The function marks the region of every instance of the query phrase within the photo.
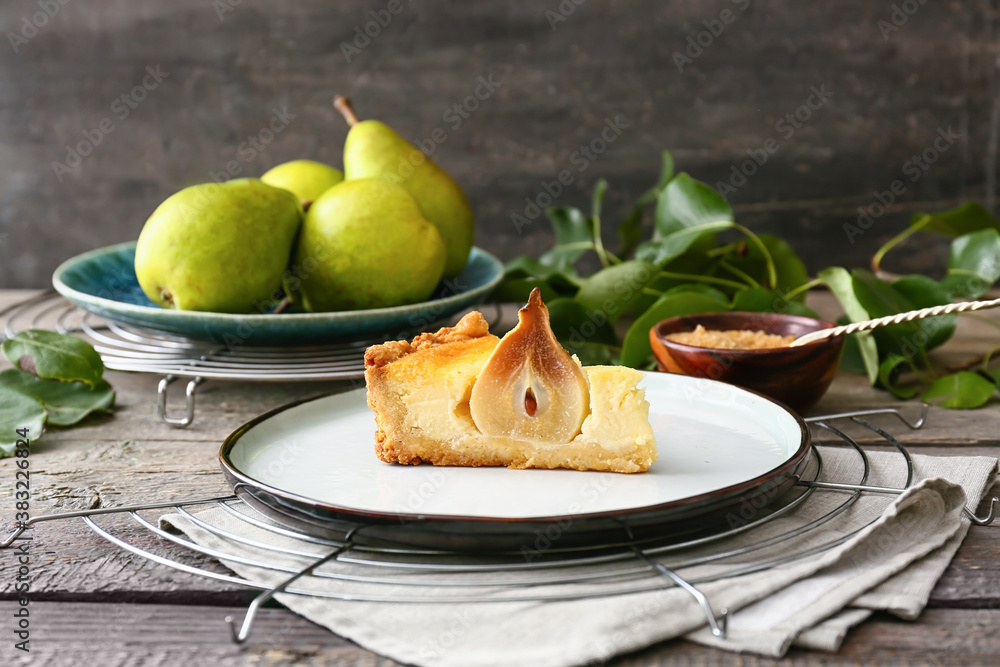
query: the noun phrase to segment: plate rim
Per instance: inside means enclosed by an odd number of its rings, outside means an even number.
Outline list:
[[[699,378],[656,371],[640,371],[650,375],[669,375],[684,381],[695,380],[722,386],[752,395],[772,404],[791,416],[799,430],[798,447],[786,460],[773,468],[751,479],[693,496],[640,507],[596,512],[530,517],[493,517],[392,512],[359,509],[318,500],[260,482],[237,468],[229,456],[241,437],[257,425],[282,413],[308,403],[339,395],[367,391],[361,388],[330,392],[297,400],[270,410],[242,424],[227,437],[220,448],[218,459],[227,479],[235,494],[239,485],[233,479],[279,498],[364,520],[381,522],[420,522],[450,524],[469,523],[496,524],[555,524],[579,521],[588,521],[664,512],[675,507],[680,508],[688,504],[698,507],[703,503],[708,504],[715,496],[720,501],[739,496],[764,483],[797,468],[806,457],[812,446],[811,434],[803,418],[789,407],[756,391],[706,378]]]
[[[54,289],[69,300],[81,305],[85,303],[111,311],[119,311],[137,316],[166,317],[176,320],[195,322],[200,319],[209,318],[224,323],[255,325],[264,321],[275,322],[272,315],[256,313],[239,314],[210,311],[194,311],[174,310],[151,306],[132,304],[79,291],[65,283],[62,275],[72,267],[95,257],[136,246],[137,241],[133,240],[101,247],[81,253],[61,262],[51,275]],[[315,313],[285,313],[281,315],[281,322],[291,325],[316,322],[333,319],[343,315],[392,316],[400,313],[402,309],[449,305],[478,290],[488,293],[502,280],[504,273],[503,263],[493,254],[478,246],[473,246],[472,250],[478,251],[497,272],[491,279],[482,285],[441,298],[393,307],[370,309],[331,311]]]

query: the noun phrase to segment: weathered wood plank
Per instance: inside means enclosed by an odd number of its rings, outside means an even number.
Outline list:
[[[168,195],[186,185],[220,175],[256,175],[284,160],[308,156],[338,164],[346,128],[329,103],[335,92],[352,94],[363,116],[385,119],[409,139],[423,140],[440,127],[448,137],[433,157],[461,178],[477,213],[480,244],[506,258],[536,250],[551,235],[545,222],[519,234],[509,219],[565,168],[575,178],[554,203],[585,206],[598,176],[610,179],[609,219],[656,180],[660,149],[674,149],[680,167],[712,183],[726,179],[771,137],[781,145],[732,197],[745,221],[761,231],[779,231],[806,255],[811,267],[859,263],[906,222],[913,207],[939,208],[994,189],[993,107],[996,18],[991,7],[972,2],[926,3],[897,30],[885,33],[878,22],[890,19],[891,5],[850,0],[831,7],[799,3],[677,2],[649,5],[638,0],[580,5],[559,21],[559,2],[408,4],[349,60],[343,50],[372,19],[370,2],[233,3],[180,0],[154,7],[114,0],[95,0],[84,5],[68,3],[36,30],[30,24],[35,4],[5,3],[0,7],[4,35],[32,29],[28,42],[0,50],[5,85],[0,93],[4,213],[0,217],[0,286],[43,286],[60,260],[92,248],[135,237],[148,214]],[[898,179],[906,182],[906,194],[863,236],[850,244],[840,228]],[[905,172],[907,162],[932,146],[940,127],[961,134],[925,171]],[[630,124],[592,160],[570,162],[618,114]],[[294,115],[285,128],[250,150],[240,145],[266,128],[275,105]],[[156,87],[115,105],[143,82],[148,65],[168,73]],[[501,84],[484,99],[475,99],[478,77],[491,75]],[[736,18],[716,36],[707,31],[724,10],[735,11]],[[105,118],[114,125],[92,148],[87,142]],[[826,102],[803,106],[820,85],[833,93]],[[939,251],[915,254],[910,266],[944,258]],[[690,48],[694,60],[678,69],[677,57]],[[447,115],[455,105],[466,106],[465,118]],[[82,144],[80,165],[67,156]],[[56,162],[70,165],[70,173],[55,173]]]
[[[83,664],[99,664],[109,667],[191,664],[220,666],[297,664],[378,667],[390,667],[400,664],[371,653],[283,609],[263,609],[245,647],[232,644],[224,616],[242,617],[245,609],[238,607],[63,603],[32,603],[31,654],[14,651],[7,642],[0,649],[0,654],[11,667],[31,666],[74,667]],[[838,655],[792,648],[786,659],[792,664],[812,666],[871,664],[950,664],[977,665],[994,664],[1000,645],[995,628],[1000,624],[1000,610],[928,610],[915,622],[904,622],[883,615],[851,631]],[[753,667],[780,664],[772,660],[749,655],[737,655],[683,641],[669,641],[607,663],[616,667],[651,667],[695,664]],[[0,603],[4,618],[11,603]]]

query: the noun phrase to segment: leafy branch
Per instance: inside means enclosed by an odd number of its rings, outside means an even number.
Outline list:
[[[832,292],[845,311],[840,323],[859,321],[981,296],[1000,279],[1000,223],[983,207],[972,201],[947,211],[914,214],[910,226],[885,244],[872,258],[871,270],[831,267],[810,278],[801,259],[785,241],[771,234],[757,234],[735,220],[731,207],[712,187],[684,173],[675,173],[672,155],[664,151],[658,181],[636,201],[616,229],[620,246],[616,254],[607,249],[601,236],[603,201],[609,184],[601,178],[595,186],[589,215],[569,206],[545,210],[555,232],[554,246],[536,259],[524,255],[508,263],[504,280],[492,297],[498,301],[525,301],[532,287],[539,286],[550,307],[554,329],[565,346],[587,363],[619,363],[634,367],[652,367],[648,330],[665,317],[731,310],[815,315],[803,302],[808,291],[824,286]],[[871,382],[904,399],[920,395],[929,402],[952,408],[978,407],[994,395],[1000,372],[988,368],[995,349],[985,356],[979,369],[937,369],[927,352],[945,343],[955,331],[955,316],[943,316],[849,335],[841,367],[866,374]],[[917,274],[885,279],[881,265],[890,251],[920,233],[944,234],[952,239],[947,275],[940,280]],[[602,267],[595,272],[581,276],[577,264],[592,251]],[[642,223],[652,208],[652,232],[645,241]],[[718,234],[737,232],[742,238],[720,242]]]

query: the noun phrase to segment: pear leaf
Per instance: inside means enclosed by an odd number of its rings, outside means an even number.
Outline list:
[[[898,398],[905,399],[911,398],[917,394],[919,387],[915,385],[902,386],[897,383],[899,374],[907,368],[916,370],[912,360],[897,354],[891,354],[882,361],[879,367],[879,382],[881,386]]]
[[[582,365],[586,366],[601,365],[620,365],[620,347],[598,343],[584,343],[579,345],[573,345],[571,344],[564,346],[571,354],[576,355]]]
[[[545,212],[553,227],[555,234],[555,246],[541,256],[539,260],[542,265],[562,271],[572,271],[574,263],[585,253],[593,247],[593,227],[590,219],[583,215],[579,209],[568,207],[550,207]]]
[[[662,191],[656,209],[656,228],[661,236],[667,236],[682,229],[720,221],[733,222],[734,218],[731,207],[712,187],[705,183],[696,180],[686,173],[681,173],[671,180]]]
[[[777,276],[777,284],[769,287],[784,292],[791,291],[810,280],[805,265],[787,242],[772,234],[760,234],[758,238],[768,251],[774,263]],[[727,263],[749,275],[762,284],[766,284],[768,280],[767,266],[765,258],[760,248],[754,243],[747,243],[745,253],[741,256],[726,257]],[[804,301],[804,291],[796,300]]]
[[[947,289],[940,283],[926,276],[915,274],[900,277],[891,283],[892,287],[904,297],[911,305],[913,309],[919,309],[951,303],[951,297]],[[957,315],[943,315],[914,322],[927,339],[924,345],[927,350],[937,347],[945,342],[953,335],[957,322]]]
[[[789,314],[817,318],[819,317],[813,310],[797,300],[785,298],[780,292],[759,287],[738,291],[734,296],[731,308],[735,311],[760,312],[769,312]]]
[[[836,297],[844,310],[849,321],[854,322],[870,319],[870,315],[858,299],[855,293],[853,278],[847,270],[841,267],[830,267],[819,272],[817,277],[825,283]],[[878,378],[879,364],[878,351],[876,343],[870,332],[860,332],[851,335],[854,341],[851,346],[851,354],[856,350],[864,367],[870,383],[874,385]],[[845,358],[849,351],[845,349]]]
[[[600,219],[602,211],[604,197],[608,187],[608,182],[602,178],[597,181],[594,187],[592,198],[592,204],[591,215],[592,219]]]
[[[645,192],[636,203],[641,207],[653,202],[657,199],[662,191],[673,178],[675,173],[674,161],[672,155],[668,150],[661,153],[661,169],[657,184]]]
[[[622,221],[618,226],[618,234],[620,245],[620,256],[623,258],[627,257],[635,251],[642,239],[642,230],[643,206],[637,204],[633,208],[629,216]]]
[[[924,230],[943,234],[954,237],[958,237],[973,232],[989,229],[1000,230],[1000,224],[994,216],[985,208],[976,202],[969,201],[955,208],[930,214],[920,212],[914,213],[911,219],[911,225],[921,224]],[[925,223],[923,218],[930,218]]]
[[[497,286],[492,293],[490,299],[498,303],[514,303],[521,304],[526,303],[531,292],[536,287],[540,290],[543,301],[548,302],[564,296],[546,281],[528,277],[505,277]]]
[[[48,414],[48,423],[60,426],[67,426],[77,423],[92,412],[109,409],[114,404],[115,393],[106,381],[100,380],[94,388],[80,382],[64,382],[42,379],[16,369],[10,369],[0,373],[0,387],[13,390],[35,399],[43,404]]]
[[[652,306],[636,319],[626,334],[623,342],[621,360],[623,365],[635,368],[643,367],[652,353],[649,337],[651,328],[664,319],[682,315],[724,311],[729,307],[727,302],[699,292],[686,291],[677,293],[666,294],[656,301]]]
[[[618,342],[614,330],[608,322],[607,316],[600,310],[589,310],[577,300],[570,298],[559,298],[547,303],[551,328],[558,341],[572,352],[572,348],[581,346],[587,343],[616,346]]]
[[[20,429],[28,435],[28,440],[32,442],[40,436],[43,430],[46,418],[46,411],[43,405],[36,399],[4,386],[0,385],[0,458],[9,457],[15,454],[16,442],[24,437],[16,431]]]
[[[977,373],[969,371],[961,371],[940,378],[933,383],[923,395],[922,399],[927,403],[951,409],[971,409],[980,407],[988,401],[996,389],[996,385]]]
[[[994,229],[987,229],[962,235],[952,241],[947,275],[942,282],[953,298],[974,299],[984,295],[1000,277],[1000,234]]]
[[[42,330],[26,330],[2,342],[2,353],[15,367],[39,377],[68,382],[79,381],[95,387],[103,375],[104,365],[100,356],[90,344],[75,336]]]

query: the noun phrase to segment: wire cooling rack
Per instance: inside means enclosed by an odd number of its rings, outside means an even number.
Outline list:
[[[10,337],[25,329],[44,328],[85,336],[100,355],[106,367],[112,370],[158,374],[163,376],[158,386],[157,412],[160,418],[173,427],[188,427],[194,420],[196,395],[199,385],[208,380],[239,381],[316,381],[357,379],[364,374],[364,352],[367,347],[383,340],[361,340],[323,345],[267,347],[197,341],[158,331],[115,323],[83,310],[63,298],[52,289],[0,311],[6,321],[4,335]],[[181,378],[187,379],[184,417],[169,417],[167,407],[168,387]],[[493,324],[499,319],[499,308]]]
[[[241,643],[249,637],[260,606],[279,593],[349,601],[405,603],[489,603],[505,601],[550,601],[615,596],[679,586],[696,599],[714,635],[725,638],[729,612],[723,608],[718,616],[698,585],[778,567],[837,546],[865,528],[859,527],[846,534],[823,530],[863,498],[885,498],[885,505],[913,483],[913,466],[908,450],[889,433],[864,418],[872,415],[892,414],[913,430],[924,425],[926,405],[919,419],[911,422],[895,409],[870,410],[806,419],[814,428],[823,429],[858,454],[853,479],[826,479],[820,450],[812,446],[810,464],[789,493],[753,512],[753,518],[717,533],[678,542],[632,539],[628,525],[623,525],[623,539],[610,544],[550,549],[530,559],[522,552],[471,554],[406,547],[378,547],[354,543],[364,524],[346,526],[342,539],[330,540],[307,535],[265,521],[234,495],[69,512],[33,517],[0,542],[0,548],[9,547],[26,529],[43,522],[80,518],[91,530],[118,547],[162,565],[199,576],[259,590],[240,624],[227,617],[234,641]],[[872,466],[868,455],[855,439],[830,422],[849,420],[873,432],[899,453],[906,480],[900,489],[869,485]],[[164,509],[184,516],[200,528],[254,550],[257,556],[210,548],[157,526],[157,517]],[[300,539],[308,548],[288,548],[241,536],[198,517],[197,511],[217,507],[226,515],[273,535]],[[200,555],[258,568],[283,577],[277,585],[208,568],[197,563]],[[734,548],[726,539],[763,526],[783,517],[796,521],[751,544]],[[807,508],[817,493],[843,493],[844,500],[831,510],[799,519],[794,510]],[[981,526],[992,523],[998,498],[993,498],[986,516],[979,517],[966,510],[969,520]],[[704,565],[714,566],[709,573],[683,577],[678,571]],[[292,558],[296,565],[279,564]]]

